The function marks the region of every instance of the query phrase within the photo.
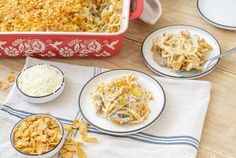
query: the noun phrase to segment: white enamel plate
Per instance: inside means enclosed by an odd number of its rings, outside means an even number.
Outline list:
[[[199,12],[204,19],[205,20],[209,23],[215,26],[223,29],[232,30],[236,30],[236,8],[235,10],[236,4],[236,0],[198,0],[197,3],[197,5]]]
[[[164,91],[161,85],[155,79],[148,75],[144,73],[134,70],[122,69],[117,70],[112,70],[104,72],[96,76],[89,81],[87,83],[83,88],[80,94],[79,99],[79,108],[84,118],[89,124],[93,126],[97,129],[106,133],[114,135],[124,135],[133,134],[141,131],[149,127],[155,123],[161,115],[164,109],[166,100]],[[151,112],[147,120],[140,124],[134,125],[124,125],[122,126],[116,125],[108,120],[97,115],[96,116],[96,111],[95,107],[92,102],[91,93],[95,91],[98,83],[102,80],[104,83],[108,83],[117,78],[126,75],[130,74],[134,74],[139,78],[138,82],[142,85],[148,90],[152,92],[154,96],[154,100],[150,101],[149,105]]]
[[[171,68],[159,66],[153,58],[153,54],[151,50],[154,38],[163,34],[164,33],[174,33],[176,34],[184,30],[188,30],[192,35],[196,34],[202,38],[204,38],[206,42],[210,44],[213,48],[213,49],[210,53],[209,51],[208,59],[210,59],[215,56],[220,55],[221,51],[219,43],[217,41],[212,35],[205,31],[199,28],[191,26],[183,25],[175,25],[171,26],[168,26],[157,30],[148,35],[144,41],[142,47],[142,55],[144,59],[145,63],[151,70],[160,75],[166,77],[180,79],[193,79],[201,77],[211,72],[215,68],[219,61],[220,60],[217,60],[213,63],[211,65],[209,69],[205,72],[200,74],[194,71],[186,72],[184,72],[184,75],[174,72]]]

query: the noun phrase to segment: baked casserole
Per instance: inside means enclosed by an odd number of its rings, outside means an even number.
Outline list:
[[[119,32],[122,18],[122,12],[123,0],[32,0],[0,0],[0,31],[3,32]]]

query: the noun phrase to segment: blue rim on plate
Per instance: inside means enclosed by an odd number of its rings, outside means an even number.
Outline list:
[[[45,63],[41,63],[43,64],[36,64],[28,67],[24,69],[23,70],[17,77],[16,80],[16,86],[19,91],[23,94],[28,97],[35,98],[42,98],[50,96],[54,94],[61,89],[65,82],[65,77],[63,72],[57,67],[51,64]],[[61,84],[56,90],[49,94],[42,96],[31,96],[27,94],[21,90],[18,84],[18,79],[23,72],[30,68],[35,67],[33,66],[37,66],[40,65],[49,65],[57,69],[62,75],[63,79]]]
[[[127,135],[136,133],[141,131],[154,124],[159,118],[163,112],[165,108],[166,102],[166,95],[164,90],[160,83],[155,79],[151,76],[143,72],[137,70],[129,69],[112,69],[114,70],[109,70],[101,73],[97,75],[92,78],[85,84],[80,93],[78,102],[79,110],[81,113],[83,117],[89,124],[93,126],[99,130],[112,135]],[[88,119],[86,117],[83,112],[81,108],[80,102],[83,91],[88,84],[93,80],[103,74],[108,73],[112,71],[116,71],[117,70],[125,70],[132,71],[136,72],[141,73],[147,76],[157,83],[158,86],[160,87],[163,94],[164,100],[161,111],[156,117],[155,119],[148,124],[143,127],[142,127],[138,129],[122,132],[113,131],[111,130],[107,130],[94,124]]]
[[[207,17],[203,14],[200,8],[199,3],[200,0],[197,0],[197,8],[200,14],[206,21],[211,23],[215,26],[218,27],[222,27],[220,28],[224,27],[226,29],[231,29],[236,30],[236,26],[233,26],[221,24],[213,21]]]
[[[10,136],[10,140],[11,144],[15,150],[24,155],[35,157],[33,156],[42,156],[47,154],[51,152],[57,148],[62,141],[64,136],[64,128],[61,122],[55,117],[49,114],[37,113],[39,114],[33,114],[26,117],[18,121],[14,126],[11,131]],[[43,116],[47,117],[47,116],[52,118],[57,121],[58,124],[59,122],[59,127],[61,128],[62,136],[60,140],[56,146],[52,149],[51,150],[41,154],[31,154],[25,153],[17,149],[14,144],[13,139],[13,134],[14,130],[21,122],[30,117],[32,116]]]
[[[195,26],[190,25],[186,25],[181,24],[177,25],[170,25],[158,28],[159,29],[154,30],[154,31],[147,35],[143,41],[141,48],[141,52],[143,59],[145,63],[150,69],[156,73],[166,77],[178,79],[188,79],[193,78],[191,79],[198,78],[204,76],[214,70],[215,68],[218,64],[220,60],[219,58],[216,63],[212,68],[205,72],[200,74],[193,75],[190,77],[178,76],[180,77],[176,76],[173,76],[159,71],[152,67],[145,58],[144,56],[145,50],[143,50],[143,47],[145,42],[149,36],[158,31],[165,28],[179,26],[190,27],[201,30],[206,33],[210,35],[217,43],[218,47],[219,45],[220,55],[221,53],[221,48],[219,43],[214,36],[205,30]]]

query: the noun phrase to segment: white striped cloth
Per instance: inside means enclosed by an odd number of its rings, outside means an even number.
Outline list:
[[[144,0],[144,8],[143,12],[140,17],[140,19],[146,23],[154,25],[152,24],[154,24],[158,21],[161,16],[162,12],[162,8],[161,4],[159,0]]]
[[[161,158],[195,158],[197,153],[205,116],[210,98],[210,83],[205,81],[183,80],[173,80],[165,78],[155,77],[162,84],[167,96],[167,101],[166,108],[162,116],[158,122],[148,129],[139,133],[123,137],[117,137],[105,134],[90,126],[90,135],[98,137],[99,143],[85,144],[84,148],[89,158],[152,158],[156,157]],[[76,66],[72,65],[46,61],[27,57],[25,67],[39,63],[49,63],[58,67],[64,72],[66,81],[66,86],[62,95],[54,101],[41,105],[32,104],[24,101],[19,95],[15,86],[12,89],[0,111],[0,158],[17,158],[16,154],[11,146],[9,137],[12,128],[17,121],[31,114],[48,112],[58,118],[64,123],[70,124],[74,118],[82,118],[78,109],[78,98],[80,91],[85,83],[95,75],[105,70],[100,68]],[[78,139],[80,138],[77,135],[73,135]],[[58,155],[54,157],[60,157]]]

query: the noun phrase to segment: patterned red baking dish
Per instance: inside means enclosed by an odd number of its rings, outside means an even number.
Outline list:
[[[131,20],[139,17],[143,10],[143,0],[135,0],[136,4],[136,9],[132,12],[130,12],[131,0],[124,0],[123,3],[122,19],[120,31],[113,33],[100,33],[78,32],[0,32],[0,57],[24,57],[28,56],[39,57],[110,57],[116,55],[119,51],[126,31],[128,27],[129,20]]]

